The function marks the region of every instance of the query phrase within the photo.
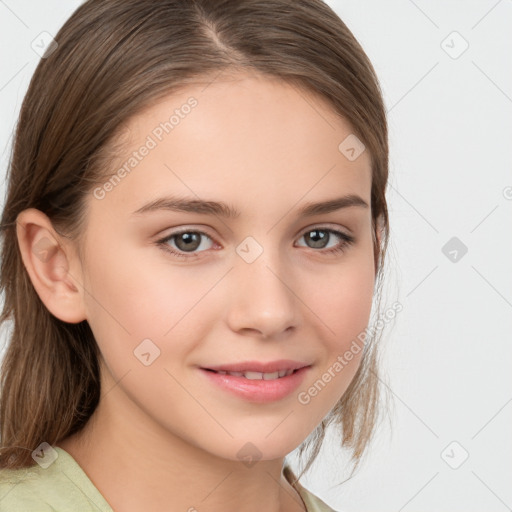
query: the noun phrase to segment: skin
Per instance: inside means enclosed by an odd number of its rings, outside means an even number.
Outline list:
[[[301,444],[343,395],[360,365],[361,350],[308,404],[301,404],[296,397],[320,378],[369,323],[375,276],[370,208],[354,206],[308,218],[299,218],[295,212],[307,202],[325,201],[348,193],[360,195],[370,206],[371,172],[368,150],[351,162],[337,148],[353,129],[321,99],[277,80],[250,73],[198,85],[169,96],[129,121],[125,147],[110,171],[116,171],[170,113],[194,96],[199,103],[150,153],[101,200],[89,195],[83,262],[78,258],[74,245],[57,234],[48,218],[37,209],[24,210],[18,217],[17,232],[23,260],[37,292],[51,313],[65,322],[88,321],[101,351],[102,395],[99,406],[83,430],[57,444],[74,457],[114,510],[132,511],[197,510],[232,512],[305,510],[302,500],[282,475],[283,457]],[[312,365],[299,389],[279,401],[263,404],[243,400],[211,384],[197,367],[248,360],[269,361],[292,358]],[[211,215],[161,211],[135,217],[130,214],[151,200],[170,193],[230,203],[242,213],[234,220]],[[207,234],[193,250],[199,257],[187,259],[173,256],[154,243],[184,227]],[[343,241],[333,234],[323,247],[304,237],[320,226],[354,235],[355,242],[336,255],[324,252]],[[134,349],[147,337],[160,348],[161,354],[147,367],[134,355]],[[263,253],[250,264],[238,255],[235,248],[249,235],[263,248]],[[248,441],[258,448],[262,458],[249,467],[238,458],[237,453]],[[33,249],[44,237],[55,245],[44,262]],[[166,243],[175,250],[186,247],[177,237]]]

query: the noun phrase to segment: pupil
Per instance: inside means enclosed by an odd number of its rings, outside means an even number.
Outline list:
[[[176,244],[180,250],[184,250],[184,251],[197,249],[200,244],[200,235],[197,233],[183,233],[178,235],[176,240]],[[183,239],[184,244],[180,243]]]
[[[317,248],[322,248],[326,245],[323,242],[327,239],[327,235],[325,231],[319,230],[314,230],[309,233],[313,233],[313,236],[310,236],[310,234],[308,234],[308,238],[312,241],[314,245],[313,246]],[[323,236],[318,234],[323,233]]]

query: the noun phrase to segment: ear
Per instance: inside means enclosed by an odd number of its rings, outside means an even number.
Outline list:
[[[49,311],[57,318],[67,323],[78,323],[86,319],[82,289],[82,271],[80,262],[71,243],[56,232],[49,218],[42,211],[32,208],[21,211],[16,220],[16,232],[22,259],[36,292]]]

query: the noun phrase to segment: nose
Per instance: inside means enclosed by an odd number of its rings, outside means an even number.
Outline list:
[[[228,323],[233,331],[241,333],[252,333],[263,338],[277,338],[298,327],[301,302],[294,288],[294,278],[289,266],[285,271],[286,264],[277,252],[265,251],[261,256],[251,263],[241,260],[237,261],[231,273],[230,279]]]

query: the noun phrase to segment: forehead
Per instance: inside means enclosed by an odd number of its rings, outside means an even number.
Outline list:
[[[166,194],[183,195],[199,198],[217,198],[234,204],[242,211],[248,207],[254,215],[263,206],[283,208],[304,198],[304,202],[351,193],[361,195],[369,204],[371,181],[370,155],[365,151],[355,160],[349,160],[339,148],[340,144],[353,134],[350,124],[336,113],[325,99],[279,80],[252,74],[218,78],[211,82],[200,82],[171,94],[129,120],[122,135],[123,144],[110,171],[117,174],[116,184],[110,188],[102,207],[133,211],[149,200]]]

